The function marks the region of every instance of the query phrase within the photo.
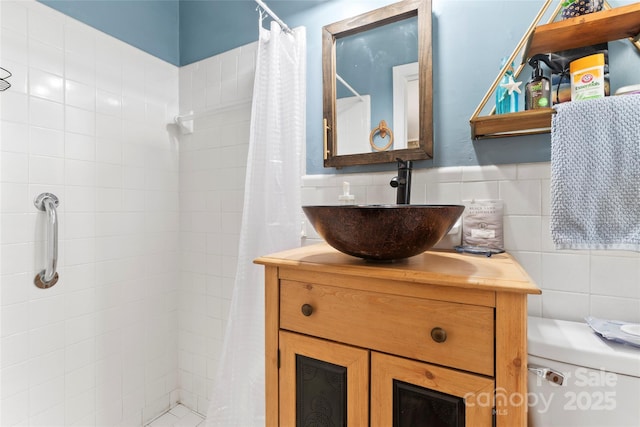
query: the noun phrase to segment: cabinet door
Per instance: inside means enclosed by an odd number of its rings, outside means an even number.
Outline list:
[[[473,427],[492,426],[492,416],[494,389],[494,383],[492,379],[380,353],[371,352],[371,427],[404,427],[422,425],[436,427],[457,427],[466,426]]]
[[[362,349],[284,331],[279,331],[281,367],[279,371],[280,427],[315,425],[327,425],[356,427],[368,425],[369,359],[369,352]]]

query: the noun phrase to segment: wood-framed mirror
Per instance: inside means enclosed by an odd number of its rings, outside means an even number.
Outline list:
[[[431,0],[404,0],[363,14],[324,26],[322,43],[323,61],[324,167],[333,167],[396,162],[397,157],[406,160],[431,159],[433,154],[432,59],[432,35]]]

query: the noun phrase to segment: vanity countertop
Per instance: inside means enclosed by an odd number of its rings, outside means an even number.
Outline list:
[[[452,251],[430,250],[413,257],[389,263],[374,263],[342,253],[323,243],[288,250],[258,258],[253,262],[267,266],[288,267],[311,272],[330,272],[350,276],[361,276],[386,280],[398,280],[444,286],[489,291],[495,291],[534,294],[542,293],[526,272],[512,256],[506,253],[494,255],[490,257],[468,254],[462,254]]]

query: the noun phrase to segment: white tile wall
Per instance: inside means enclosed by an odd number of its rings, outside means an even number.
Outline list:
[[[86,426],[141,425],[169,408],[176,401],[178,354],[178,308],[179,252],[178,143],[166,130],[166,125],[178,110],[178,68],[168,64],[33,1],[1,1],[0,63],[13,73],[11,89],[0,95],[0,234],[0,317],[0,385],[1,425]],[[33,276],[44,266],[44,216],[32,204],[33,197],[46,190],[59,196],[60,280],[52,289],[40,290],[33,285]]]
[[[555,251],[549,231],[549,191],[550,163],[442,168],[413,171],[412,203],[458,203],[466,199],[498,198],[504,201],[505,249],[515,256],[543,292],[542,296],[529,296],[529,313],[538,316],[579,321],[589,315],[640,323],[640,254],[634,252],[572,251]],[[321,175],[307,176],[303,178],[302,204],[338,204],[337,196],[342,193],[342,181],[349,181],[357,203],[395,203],[395,191],[387,184],[394,173],[377,173],[373,174]],[[318,237],[312,227],[306,224],[307,243],[318,241]]]
[[[180,73],[180,111],[184,114],[194,111],[193,132],[181,136],[180,154],[181,258],[181,280],[179,318],[179,393],[181,403],[205,415],[209,404],[209,395],[219,359],[235,276],[242,213],[253,82],[257,44],[253,43],[181,68]]]

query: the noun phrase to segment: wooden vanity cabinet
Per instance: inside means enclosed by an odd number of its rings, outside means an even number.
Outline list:
[[[438,418],[439,425],[474,426],[502,426],[526,426],[527,383],[526,306],[528,293],[541,293],[520,266],[506,253],[491,258],[450,252],[429,251],[415,257],[387,264],[375,264],[339,253],[324,243],[261,257],[256,262],[265,266],[266,426],[331,425],[366,426],[394,426],[415,425],[417,419],[424,423],[431,417]]]

